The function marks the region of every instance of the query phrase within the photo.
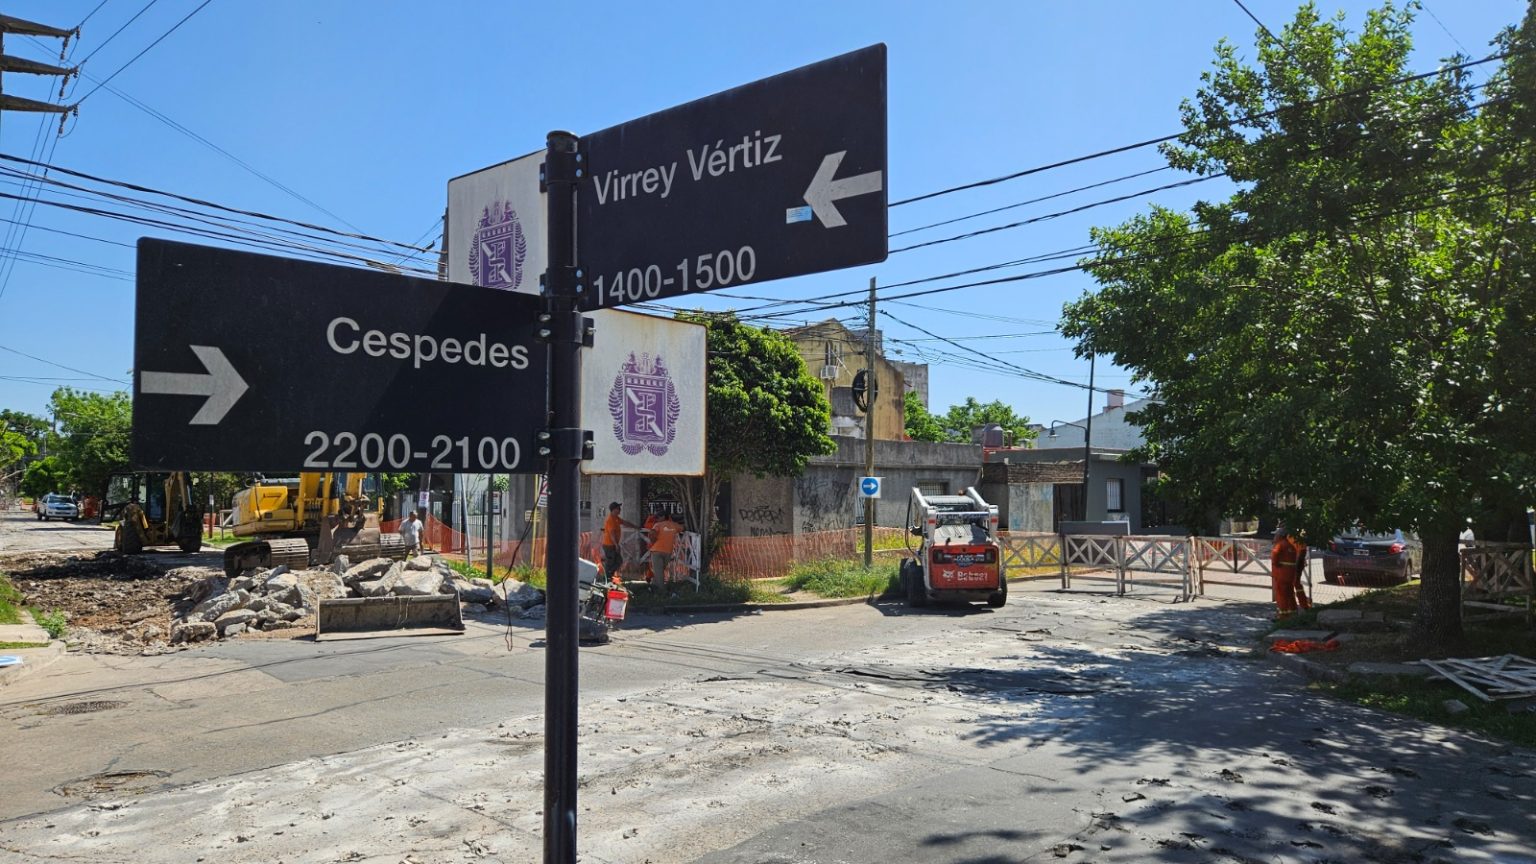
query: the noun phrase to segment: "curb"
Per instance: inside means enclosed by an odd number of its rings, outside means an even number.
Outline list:
[[[1289,669],[1311,680],[1324,680],[1336,683],[1345,682],[1350,676],[1346,671],[1334,668],[1310,659],[1302,655],[1270,651],[1266,649],[1265,653],[1271,661]]]
[[[13,684],[45,668],[65,655],[65,642],[53,639],[45,648],[9,649],[1,653],[19,656],[25,659],[20,665],[0,667],[0,688]]]
[[[871,595],[858,597],[825,599],[784,603],[765,603],[719,604],[677,606],[664,606],[657,610],[642,614],[672,614],[699,613],[771,611],[788,611],[863,604],[879,599],[883,595]]]
[[[775,611],[790,611],[872,603],[884,599],[899,600],[901,596],[880,594],[860,597],[838,598],[765,604],[756,603],[692,605],[686,606],[664,606],[650,614],[679,614],[692,612]],[[1018,577],[1006,580],[1009,584],[1030,581],[1039,577]]]

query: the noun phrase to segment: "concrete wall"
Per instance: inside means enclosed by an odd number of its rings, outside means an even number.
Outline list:
[[[839,414],[839,406],[844,400],[834,398],[833,390],[851,388],[855,375],[866,368],[864,335],[862,331],[851,331],[836,320],[830,320],[785,331],[785,335],[792,339],[812,376],[818,378],[826,389],[828,400],[833,403],[835,429],[840,418],[852,434],[862,434],[864,415],[856,410]],[[884,359],[877,342],[874,366],[880,395],[873,407],[873,437],[879,440],[901,440],[905,431],[904,404],[905,381],[902,374],[895,364]],[[822,378],[821,374],[829,359],[836,372],[833,378]]]
[[[1008,531],[1049,532],[1053,531],[1054,495],[1054,484],[1042,483],[1032,483],[1014,486],[1008,490]]]
[[[857,478],[864,475],[864,440],[834,436],[839,449],[832,455],[814,458],[798,478],[758,478],[738,475],[732,479],[733,535],[746,536],[844,529],[858,525],[863,506],[856,489]],[[875,525],[904,528],[910,489],[920,483],[942,484],[945,491],[953,495],[978,482],[982,451],[977,445],[875,441],[875,475],[883,477],[883,498],[876,503]]]
[[[738,475],[731,480],[732,496],[731,531],[735,536],[770,536],[791,534],[794,529],[794,510],[790,481],[786,478],[757,478],[751,475]]]
[[[1141,465],[1123,463],[1114,458],[1101,454],[1096,454],[1091,468],[1088,501],[1088,516],[1091,521],[1117,520],[1124,518],[1130,522],[1132,534],[1139,533],[1142,528],[1141,488],[1143,471]],[[1107,480],[1114,478],[1122,480],[1122,509],[1113,513],[1107,509]]]

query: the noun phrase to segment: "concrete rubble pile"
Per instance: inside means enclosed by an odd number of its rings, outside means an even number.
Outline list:
[[[274,631],[298,627],[315,615],[320,599],[456,594],[469,612],[483,612],[506,603],[509,613],[519,617],[534,617],[524,610],[533,606],[541,614],[544,592],[510,579],[499,588],[487,579],[464,579],[436,557],[420,556],[403,562],[379,557],[353,565],[342,555],[329,567],[292,571],[286,566],[250,570],[231,580],[220,573],[209,575],[187,590],[171,631],[172,645],[234,636],[249,631]]]

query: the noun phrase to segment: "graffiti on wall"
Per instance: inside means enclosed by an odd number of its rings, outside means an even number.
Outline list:
[[[799,531],[810,532],[843,529],[855,525],[857,500],[854,494],[855,477],[852,471],[837,471],[819,475],[803,475],[795,480],[795,495],[798,505]]]

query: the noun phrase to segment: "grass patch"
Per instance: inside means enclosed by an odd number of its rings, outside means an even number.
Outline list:
[[[741,604],[749,603],[766,604],[789,602],[787,581],[782,579],[764,580],[722,580],[706,574],[697,590],[689,583],[669,583],[669,590],[666,596],[659,596],[645,587],[631,587],[631,606],[640,611],[654,611],[663,608]]]
[[[13,641],[0,641],[0,650],[7,650],[37,648],[43,648],[47,647],[48,643],[19,642]]]
[[[810,592],[824,598],[845,598],[898,593],[900,589],[898,561],[876,561],[870,570],[864,570],[861,561],[833,559],[793,564],[784,580],[789,590]]]
[[[1484,703],[1450,682],[1435,680],[1425,681],[1400,677],[1356,679],[1341,683],[1322,682],[1312,685],[1317,689],[1351,702],[1445,726],[1484,734],[1526,747],[1536,747],[1536,713],[1526,712],[1511,715],[1503,703]],[[1442,704],[1452,697],[1461,701],[1471,709],[1459,715],[1450,715]]]
[[[16,624],[25,623],[22,614],[22,595],[9,580],[6,574],[0,572],[0,624]]]
[[[545,569],[526,565],[518,565],[510,569],[498,567],[488,575],[485,568],[468,564],[463,561],[445,557],[438,559],[464,578],[469,579],[473,578],[488,579],[494,583],[499,584],[509,577],[544,591],[547,583]]]

